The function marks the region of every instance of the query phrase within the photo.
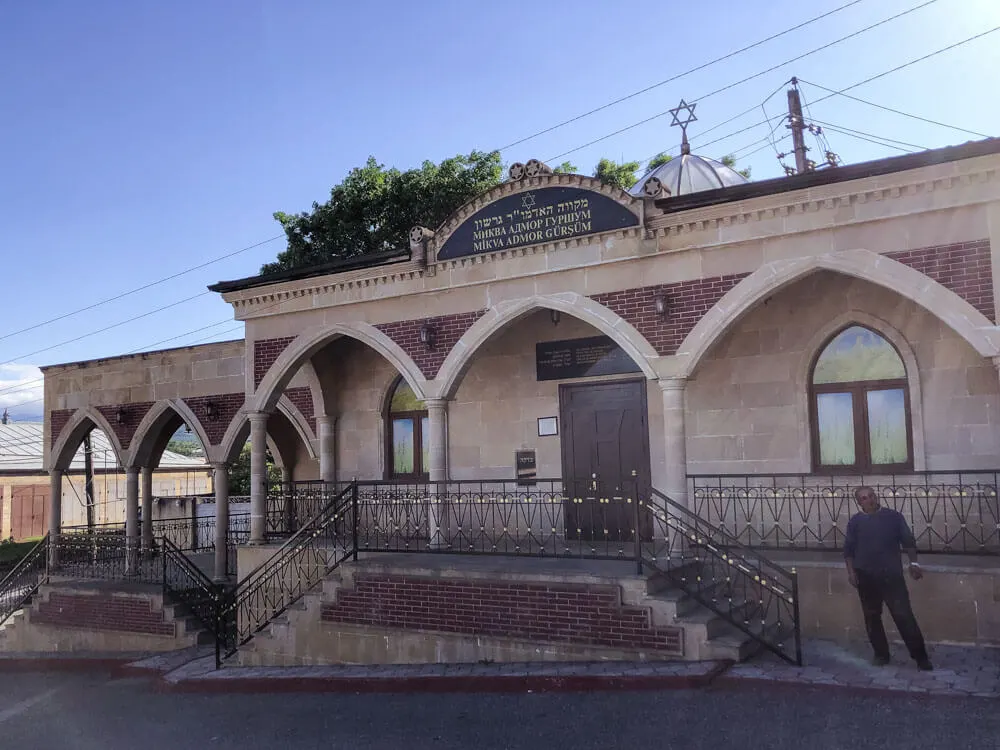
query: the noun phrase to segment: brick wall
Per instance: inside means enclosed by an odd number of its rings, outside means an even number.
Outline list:
[[[996,322],[989,239],[983,240],[888,253],[887,256],[923,273],[963,298],[990,320]]]
[[[53,410],[49,413],[50,432],[50,446],[53,446],[56,442],[63,429],[69,421],[75,411],[74,409],[59,409]]]
[[[321,616],[322,621],[360,625],[437,631],[544,641],[682,653],[682,630],[678,628],[652,628],[648,610],[621,605],[619,588],[611,585],[537,584],[474,580],[448,580],[403,576],[357,576],[354,589],[342,589],[337,592],[337,601],[322,605]]]
[[[184,401],[197,417],[205,431],[211,445],[219,445],[233,419],[245,402],[245,393],[231,393],[208,396],[184,398]],[[213,420],[209,420],[207,406],[210,401],[216,405],[217,417]]]
[[[254,388],[258,386],[268,370],[280,355],[296,337],[283,337],[279,338],[267,339],[254,341],[253,350],[254,361],[253,365],[254,377]]]
[[[33,611],[30,616],[32,622],[67,627],[97,630],[109,630],[175,637],[175,624],[165,622],[162,611],[153,609],[152,601],[145,598],[117,596],[109,594],[85,595],[70,594],[52,591],[46,600],[39,601],[37,611]]]
[[[154,402],[135,402],[123,404],[95,407],[102,414],[111,426],[119,440],[123,449],[128,449],[136,430],[148,411],[152,408]],[[123,421],[118,423],[118,409],[124,410]]]
[[[383,324],[376,326],[403,349],[414,361],[426,378],[430,379],[434,378],[447,355],[464,333],[484,314],[485,310]],[[419,336],[420,329],[425,323],[435,329],[435,343],[432,349],[421,343]]]
[[[629,289],[592,296],[595,301],[607,307],[631,324],[647,339],[660,355],[674,355],[687,335],[708,310],[727,292],[748,274],[729,275],[653,286]],[[665,294],[668,300],[669,309],[666,317],[660,318],[655,312],[655,299],[658,294]]]
[[[285,389],[284,393],[300,411],[312,428],[314,434],[316,434],[316,423],[312,393],[311,388],[307,387]]]

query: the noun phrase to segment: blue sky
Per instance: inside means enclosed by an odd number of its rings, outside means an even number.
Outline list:
[[[18,406],[41,392],[4,390],[37,376],[32,366],[242,336],[229,307],[212,293],[69,344],[61,343],[201,293],[209,282],[251,275],[284,247],[279,240],[116,302],[16,336],[13,332],[280,234],[272,212],[305,210],[369,155],[402,169],[474,149],[494,149],[841,5],[847,0],[743,2],[714,0],[685,4],[658,2],[392,2],[357,4],[295,0],[179,0],[173,3],[48,0],[34,3],[4,3],[0,14],[0,244],[5,302],[0,330],[0,403],[21,414],[38,414],[41,404]],[[830,88],[841,88],[1000,24],[1000,4],[994,0],[939,0],[891,23],[702,101],[689,133],[697,153],[699,133],[751,107],[753,111],[701,141],[758,123],[764,97],[768,116],[785,107],[784,83],[793,75]],[[675,105],[682,96],[690,100],[919,4],[922,0],[865,0],[814,25],[508,150],[507,161],[546,160]],[[1000,58],[999,32],[850,92],[901,110],[993,135],[1000,103],[993,94]],[[814,119],[931,148],[976,138],[834,97],[809,108]],[[600,157],[641,160],[678,145],[679,133],[664,117],[564,157],[589,172]],[[831,146],[848,163],[902,152],[828,131]],[[706,156],[748,152],[769,130],[762,125],[707,147]],[[743,161],[758,179],[781,174],[773,149],[764,148]],[[825,92],[803,85],[807,103]],[[163,343],[159,342],[214,323],[220,325]]]

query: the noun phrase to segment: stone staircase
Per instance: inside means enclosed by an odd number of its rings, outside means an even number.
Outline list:
[[[99,581],[68,581],[43,584],[25,606],[11,616],[0,630],[0,651],[29,653],[34,652],[125,652],[129,653],[167,651],[214,643],[213,637],[184,606],[166,601],[157,587],[115,585]]]
[[[611,572],[604,563],[589,571],[579,563],[560,570],[556,562],[505,560],[486,567],[452,556],[406,556],[373,556],[340,566],[313,590],[276,617],[239,652],[239,663],[248,667],[333,664],[387,664],[629,660],[745,660],[760,648],[751,638],[679,590],[659,574],[639,576],[624,563]]]

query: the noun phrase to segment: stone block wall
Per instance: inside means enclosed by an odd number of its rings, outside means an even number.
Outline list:
[[[686,420],[689,473],[811,472],[808,389],[812,359],[826,343],[821,336],[831,321],[870,317],[898,331],[916,358],[919,399],[911,387],[914,422],[915,467],[930,470],[996,468],[1000,451],[1000,385],[996,369],[935,316],[908,300],[871,283],[828,272],[812,274],[775,294],[749,313],[709,352],[687,387]]]

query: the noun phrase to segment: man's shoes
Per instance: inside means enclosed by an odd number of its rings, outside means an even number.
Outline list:
[[[933,671],[933,667],[931,662],[926,658],[917,660],[917,668],[921,671]]]
[[[886,656],[874,656],[871,662],[873,666],[880,667],[886,666],[890,664],[890,657]]]

